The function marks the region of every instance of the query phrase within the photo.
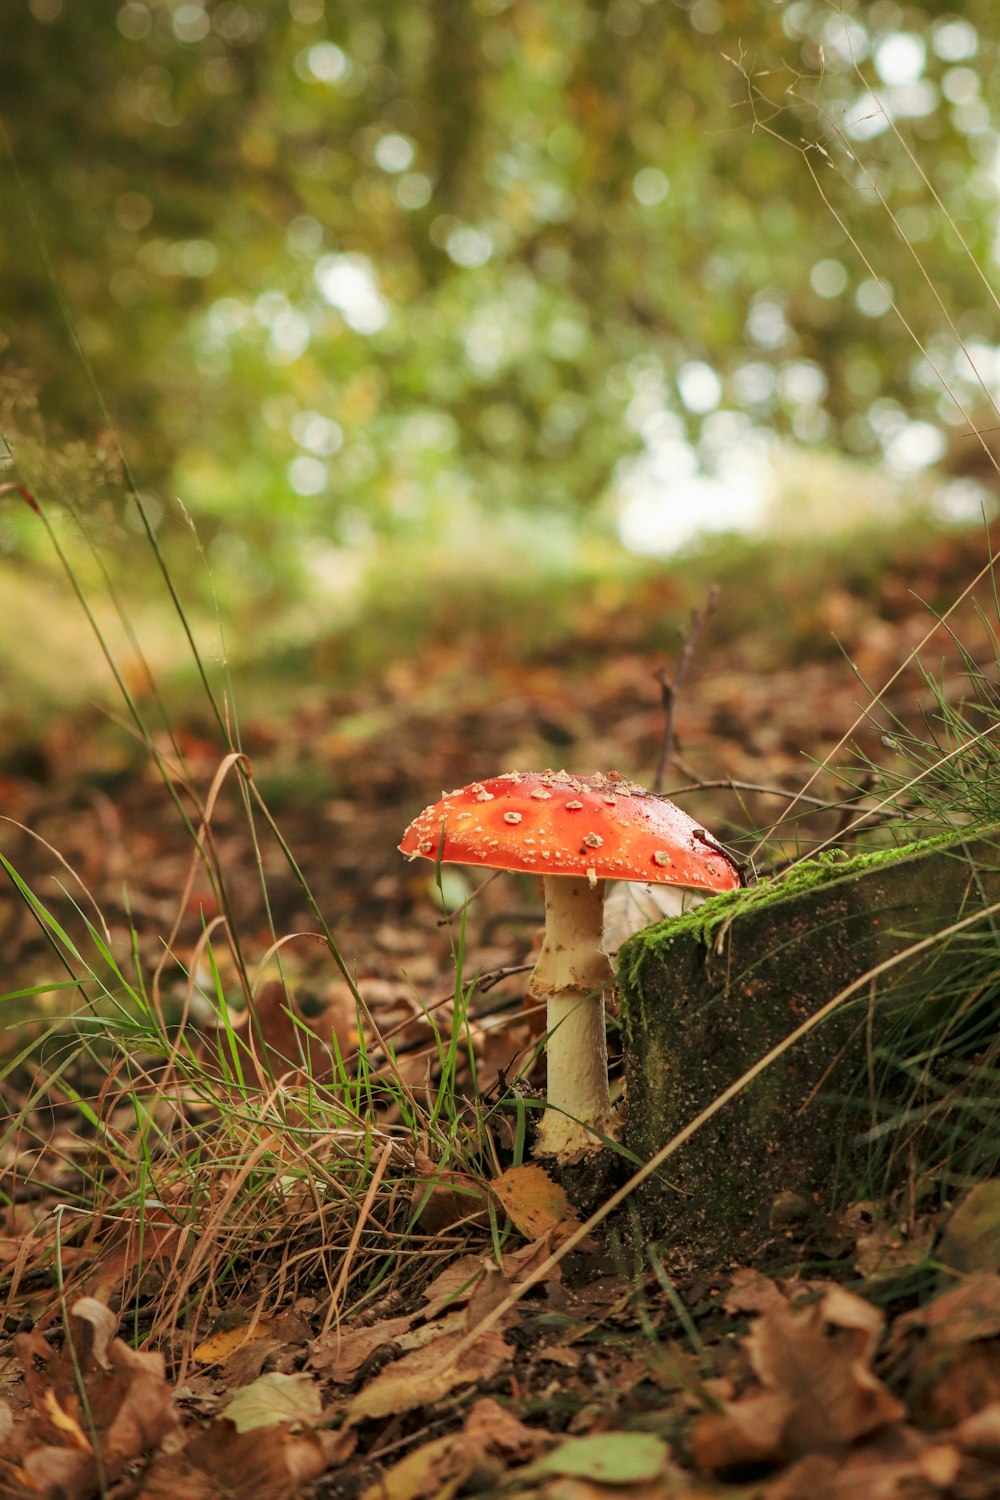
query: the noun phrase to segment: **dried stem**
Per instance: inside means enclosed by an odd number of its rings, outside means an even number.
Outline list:
[[[720,591],[718,584],[713,583],[709,587],[704,608],[692,613],[691,624],[684,640],[672,681],[667,678],[665,669],[661,668],[654,674],[660,683],[662,703],[665,719],[659,761],[651,789],[656,795],[661,795],[669,766],[674,763],[688,776],[694,775],[678,758],[676,742],[675,721],[677,695],[691,662],[698,639],[705,625],[718,606]]]

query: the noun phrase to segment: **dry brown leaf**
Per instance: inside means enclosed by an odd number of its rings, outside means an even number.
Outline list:
[[[402,1335],[408,1332],[414,1320],[412,1316],[405,1315],[383,1319],[372,1325],[342,1327],[320,1336],[312,1342],[307,1362],[309,1368],[324,1372],[336,1383],[347,1384],[377,1349],[391,1345]]]
[[[897,1426],[883,1432],[856,1450],[845,1455],[810,1454],[771,1480],[757,1493],[761,1500],[904,1500],[944,1500],[955,1493],[950,1486],[958,1471],[958,1457],[950,1445],[935,1446],[913,1428]],[[988,1500],[990,1490],[969,1492],[980,1500]]]
[[[509,1297],[512,1289],[510,1280],[493,1263],[487,1263],[483,1277],[478,1281],[464,1311],[463,1325],[467,1332],[481,1322]],[[520,1312],[516,1307],[511,1309],[509,1322],[517,1321]]]
[[[980,1271],[965,1277],[926,1305],[896,1319],[890,1344],[894,1359],[903,1356],[910,1335],[922,1333],[922,1341],[908,1354],[913,1412],[919,1422],[934,1429],[950,1428],[1000,1398],[1000,1276]]]
[[[494,1485],[505,1476],[511,1464],[523,1462],[532,1457],[549,1441],[547,1435],[527,1427],[494,1401],[484,1397],[474,1404],[462,1430],[425,1445],[390,1468],[364,1492],[362,1500],[423,1500],[432,1494],[435,1500],[449,1500],[462,1486],[472,1483],[478,1488]]]
[[[419,1149],[415,1154],[414,1165],[417,1176],[412,1193],[411,1202],[414,1210],[419,1210],[419,1221],[424,1229],[432,1233],[437,1233],[461,1223],[485,1223],[488,1218],[489,1195],[481,1181],[466,1173],[445,1170]]]
[[[507,1170],[491,1181],[489,1187],[519,1232],[530,1242],[551,1234],[554,1243],[558,1243],[579,1227],[580,1221],[564,1189],[550,1177],[542,1167],[535,1165],[525,1165]]]
[[[722,1305],[729,1313],[754,1313],[761,1314],[771,1309],[787,1306],[787,1298],[778,1285],[762,1272],[750,1267],[742,1267],[732,1274],[729,1287],[722,1299]]]
[[[426,1287],[423,1294],[425,1305],[422,1315],[427,1321],[437,1317],[443,1310],[455,1307],[468,1300],[478,1282],[485,1273],[488,1262],[483,1255],[465,1255],[451,1263]]]
[[[245,1500],[250,1495],[256,1500],[289,1500],[301,1493],[302,1486],[322,1474],[330,1458],[319,1435],[291,1435],[285,1428],[261,1428],[241,1434],[227,1420],[218,1420],[189,1439],[181,1451],[157,1456],[144,1478],[137,1500]]]
[[[954,1435],[956,1440],[965,1451],[1000,1462],[1000,1402],[995,1401],[962,1421],[956,1429]]]
[[[105,1370],[111,1369],[108,1358],[108,1348],[117,1331],[117,1319],[107,1306],[91,1296],[84,1296],[77,1299],[72,1308],[73,1315],[91,1326],[91,1341],[90,1350],[95,1361]]]
[[[895,1321],[891,1345],[895,1350],[902,1335],[909,1334],[915,1327],[927,1330],[930,1342],[937,1348],[951,1348],[980,1339],[996,1337],[1000,1332],[1000,1275],[978,1272],[965,1277],[924,1306],[902,1316]]]
[[[548,1442],[548,1435],[526,1425],[500,1404],[489,1398],[480,1398],[473,1406],[466,1420],[465,1431],[468,1437],[481,1448],[502,1454],[511,1461],[524,1461]]]
[[[500,1330],[492,1328],[485,1331],[473,1346],[455,1354],[465,1335],[457,1333],[444,1334],[433,1342],[404,1356],[380,1374],[348,1402],[345,1409],[347,1423],[352,1426],[364,1420],[408,1411],[433,1404],[459,1387],[492,1378],[510,1357],[511,1352]]]
[[[464,1331],[466,1326],[465,1310],[458,1308],[445,1314],[432,1323],[422,1323],[399,1336],[395,1341],[397,1348],[401,1351],[406,1352],[426,1346],[446,1333],[450,1333]]]
[[[475,1456],[460,1433],[439,1438],[423,1445],[392,1466],[363,1492],[361,1500],[423,1500],[431,1495],[436,1500],[450,1500],[471,1476],[475,1465]]]
[[[561,1344],[555,1344],[540,1347],[535,1350],[534,1358],[538,1361],[557,1364],[565,1368],[574,1370],[578,1369],[582,1361],[582,1356],[580,1350]],[[636,1365],[643,1375],[647,1372],[637,1360]]]
[[[766,1387],[790,1391],[797,1398],[785,1437],[792,1452],[806,1452],[835,1443],[847,1443],[902,1417],[905,1410],[869,1368],[883,1325],[883,1315],[872,1305],[840,1287],[833,1287],[814,1305],[799,1312],[777,1309],[763,1315],[748,1335],[747,1350],[756,1375]]]
[[[815,1304],[796,1311],[786,1299],[769,1306],[755,1322],[743,1343],[761,1389],[750,1391],[738,1401],[726,1403],[722,1413],[702,1416],[695,1424],[692,1439],[700,1468],[723,1471],[745,1462],[780,1461],[801,1455],[843,1447],[905,1416],[905,1409],[871,1371],[870,1364],[882,1327],[882,1313],[862,1299],[838,1287],[830,1287]]]
[[[502,1258],[504,1272],[515,1286],[538,1270],[541,1265],[551,1257],[553,1248],[553,1238],[549,1234],[539,1239],[514,1249],[504,1250]],[[543,1280],[547,1282],[560,1282],[562,1278],[562,1263],[558,1260],[547,1272]]]
[[[910,1374],[912,1390],[912,1409],[915,1420],[932,1429],[941,1430],[960,1424],[980,1410],[1000,1401],[1000,1340],[985,1339],[958,1347],[954,1351],[938,1350],[932,1345],[925,1346],[914,1358]]]
[[[944,1226],[938,1256],[944,1264],[959,1272],[1000,1273],[1000,1179],[989,1179],[975,1185],[954,1209]]]
[[[854,1262],[860,1275],[868,1282],[890,1280],[924,1263],[929,1256],[936,1232],[933,1222],[928,1219],[917,1224],[912,1233],[904,1234],[879,1223],[873,1223],[858,1234],[854,1258]]]
[[[748,1395],[738,1402],[726,1403],[723,1412],[705,1414],[695,1422],[691,1435],[692,1454],[697,1468],[705,1472],[724,1472],[741,1466],[772,1462],[783,1452],[785,1431],[794,1405],[794,1397],[788,1391],[766,1391]]]
[[[278,1363],[279,1356],[283,1361],[294,1359],[294,1351],[278,1339],[268,1336],[253,1341],[237,1349],[225,1362],[220,1372],[222,1382],[227,1389],[235,1389],[250,1383],[261,1375],[269,1360],[275,1360],[276,1367],[283,1373],[287,1372],[282,1364]]]
[[[80,1500],[95,1492],[101,1472],[111,1482],[133,1461],[153,1449],[180,1421],[165,1379],[162,1356],[136,1352],[115,1336],[116,1320],[109,1310],[92,1298],[81,1298],[71,1307],[70,1343],[55,1353],[41,1334],[21,1335],[15,1339],[15,1351],[21,1361],[33,1413],[15,1430],[15,1455],[38,1494],[66,1500]],[[77,1387],[77,1370],[86,1390],[86,1409],[81,1403]]]

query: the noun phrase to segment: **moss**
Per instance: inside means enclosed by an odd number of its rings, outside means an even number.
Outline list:
[[[710,897],[681,916],[669,917],[631,937],[622,948],[620,956],[621,968],[632,967],[647,952],[659,954],[677,937],[691,935],[706,945],[717,928],[728,922],[739,912],[784,900],[813,887],[852,877],[880,865],[911,857],[927,849],[953,842],[955,837],[951,833],[844,858],[836,851],[797,863],[781,874],[741,889]]]
[[[996,1169],[984,1126],[986,1088],[955,1109],[937,1108],[973,1071],[995,1031],[997,912],[1000,907],[1000,826],[839,860],[813,860],[760,887],[717,900],[639,935],[623,949],[621,1001],[628,1106],[623,1143],[634,1155],[649,1161],[684,1128],[698,1123],[662,1173],[651,1176],[634,1198],[645,1233],[709,1264],[778,1243],[769,1211],[780,1194],[793,1193],[827,1213],[871,1183],[876,1191],[937,1175],[944,1161],[950,1173]],[[954,923],[984,921],[954,936]],[[962,1071],[950,1072],[952,1057],[961,1059]]]
[[[632,1037],[635,1012],[644,1018],[645,1010],[642,977],[643,964],[649,956],[662,957],[676,940],[691,938],[705,947],[710,947],[715,934],[740,914],[802,895],[807,890],[849,879],[878,867],[907,859],[932,848],[957,843],[955,835],[948,833],[896,846],[864,852],[848,857],[835,850],[798,862],[779,875],[738,890],[710,897],[680,916],[668,917],[632,936],[618,952],[617,969],[621,993],[631,995],[633,1003],[624,1007],[627,1034]]]

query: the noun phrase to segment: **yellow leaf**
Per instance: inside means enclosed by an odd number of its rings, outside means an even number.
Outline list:
[[[580,1222],[564,1189],[550,1177],[542,1167],[535,1165],[523,1165],[504,1172],[490,1183],[490,1187],[516,1228],[529,1240],[536,1240],[552,1232],[555,1241],[565,1238],[578,1227]]]
[[[424,1500],[431,1495],[436,1500],[450,1500],[473,1471],[475,1464],[475,1453],[466,1451],[462,1433],[436,1439],[396,1463],[363,1493],[362,1500]]]
[[[256,1323],[219,1331],[211,1335],[194,1350],[193,1357],[198,1363],[205,1364],[222,1362],[243,1345],[266,1335],[268,1331],[267,1321],[259,1321]]]
[[[90,1441],[76,1420],[62,1408],[53,1390],[47,1389],[43,1396],[43,1406],[45,1413],[57,1429],[67,1435],[75,1446],[88,1453],[93,1451]]]

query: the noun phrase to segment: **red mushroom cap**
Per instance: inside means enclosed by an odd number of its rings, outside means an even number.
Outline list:
[[[694,820],[677,806],[614,773],[582,777],[551,770],[540,772],[509,772],[453,791],[423,810],[408,827],[398,848],[406,855],[459,863],[542,874],[652,882],[710,891],[732,890],[741,884],[737,867]]]

